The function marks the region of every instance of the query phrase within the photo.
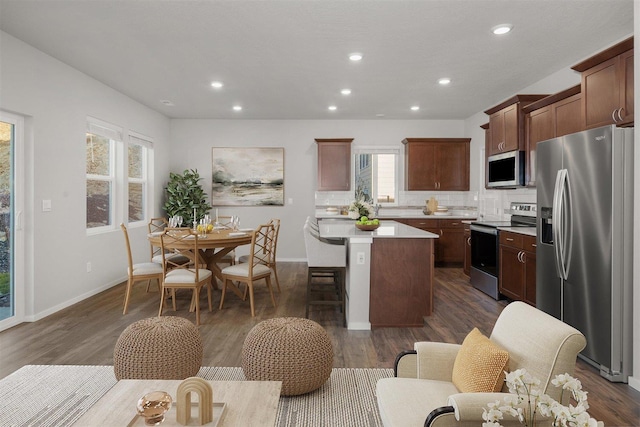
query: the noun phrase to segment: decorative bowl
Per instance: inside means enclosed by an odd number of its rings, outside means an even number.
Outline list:
[[[373,231],[377,229],[380,225],[381,224],[374,224],[370,225],[360,224],[356,223],[355,226],[359,229],[363,231]]]

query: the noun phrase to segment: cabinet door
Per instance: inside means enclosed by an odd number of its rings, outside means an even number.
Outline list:
[[[464,253],[464,259],[463,270],[465,275],[470,276],[471,256],[471,234],[468,228],[470,226],[466,225],[464,230],[463,239],[463,244],[465,248]]]
[[[490,115],[489,126],[490,131],[489,138],[490,143],[488,143],[489,151],[487,151],[487,156],[499,153],[503,141],[504,143],[505,131],[504,118],[503,109],[497,112]]]
[[[536,256],[535,252],[524,251],[524,273],[523,277],[524,283],[524,301],[529,304],[535,307],[536,305]]]
[[[444,263],[451,263],[462,264],[464,261],[464,254],[465,250],[464,241],[464,230],[461,228],[441,228],[441,236],[438,242],[439,244],[439,249],[440,261]]]
[[[520,149],[520,137],[519,126],[520,126],[518,114],[519,114],[519,104],[514,104],[503,109],[504,119],[504,143],[501,151],[507,152]]]
[[[548,106],[532,111],[526,117],[525,127],[527,136],[526,169],[526,181],[528,186],[535,186],[536,152],[537,143],[554,137],[552,108],[549,104]]]
[[[436,170],[434,166],[434,162],[436,157],[436,143],[411,143],[406,146],[405,152],[406,182],[406,190],[411,191],[438,190],[437,185]]]
[[[554,137],[562,136],[581,131],[582,130],[583,122],[581,106],[582,96],[581,94],[576,94],[553,104],[554,125],[555,129],[554,133]]]
[[[469,158],[470,154],[469,149],[469,143],[460,143],[454,142],[452,143],[439,143],[435,144],[435,162],[437,189],[443,191],[469,191]]]
[[[346,191],[350,190],[351,174],[351,142],[317,141],[318,145],[318,191]]]
[[[617,124],[628,124],[634,122],[634,51],[633,49],[620,55],[619,67],[621,72],[620,81],[620,94],[621,96],[620,105],[623,109],[620,114],[622,119],[623,120]]]
[[[582,73],[582,104],[584,119],[584,128],[588,129],[603,126],[614,123],[613,112],[620,107],[620,97],[619,93],[620,87],[618,74],[618,64],[619,58],[615,57],[591,68]]]
[[[499,292],[509,298],[516,300],[523,300],[523,265],[518,258],[522,250],[510,246],[500,245],[499,254]]]

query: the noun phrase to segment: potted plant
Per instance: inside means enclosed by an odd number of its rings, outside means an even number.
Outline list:
[[[165,189],[167,198],[164,205],[164,209],[169,217],[177,215],[182,216],[187,226],[192,226],[194,221],[194,211],[196,219],[199,219],[209,212],[210,207],[206,200],[206,195],[200,183],[201,178],[196,170],[185,170],[182,174],[174,173],[170,173],[169,181]]]

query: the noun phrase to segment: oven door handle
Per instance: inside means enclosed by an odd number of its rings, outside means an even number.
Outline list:
[[[470,229],[471,231],[475,231],[487,234],[496,235],[497,237],[498,232],[497,228],[484,226],[475,224],[470,224]]]

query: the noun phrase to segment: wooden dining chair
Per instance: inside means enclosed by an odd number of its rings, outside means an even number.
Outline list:
[[[212,271],[200,267],[202,262],[199,257],[199,236],[189,228],[167,228],[161,236],[163,260],[163,276],[162,293],[159,311],[159,316],[161,316],[164,308],[166,296],[170,290],[172,298],[173,310],[176,311],[176,289],[192,289],[192,296],[190,310],[196,312],[196,325],[200,326],[200,307],[199,303],[200,291],[203,286],[207,286],[209,311],[212,311],[211,287]],[[173,254],[178,254],[189,259],[187,263],[176,262]]]
[[[223,280],[222,294],[220,304],[220,309],[222,309],[227,289],[232,289],[240,298],[246,299],[246,290],[244,296],[235,285],[234,281],[246,284],[250,300],[251,312],[253,318],[255,315],[254,292],[254,282],[259,280],[264,279],[270,294],[273,306],[276,307],[276,304],[271,285],[271,276],[272,270],[268,265],[271,254],[271,242],[274,228],[273,224],[265,224],[260,226],[252,232],[251,246],[249,257],[246,263],[241,263],[225,267],[221,272]]]
[[[234,265],[236,262],[236,255],[235,250],[233,250],[223,256],[217,263],[223,264]],[[218,215],[217,220],[217,225],[219,225],[231,229],[232,227],[232,216],[226,216]]]
[[[273,224],[273,229],[270,235],[263,237],[268,240],[267,243],[263,244],[263,247],[266,247],[270,245],[270,256],[268,261],[266,264],[272,271],[274,275],[278,292],[281,292],[276,266],[276,256],[278,237],[280,226],[280,219],[271,219],[268,224]],[[237,260],[241,263],[246,263],[249,259],[249,255],[243,255]]]
[[[151,218],[148,224],[148,232],[150,235],[157,234],[161,234],[165,231],[163,230],[168,226],[168,222],[167,218],[161,217],[157,217],[155,218]],[[150,241],[150,257],[151,261],[162,265],[162,248],[158,246],[154,246],[154,244]]]
[[[150,280],[156,279],[160,290],[164,275],[163,269],[161,265],[156,263],[150,262],[138,263],[134,264],[131,251],[129,237],[127,228],[122,222],[120,225],[124,235],[128,260],[128,277],[125,294],[123,314],[127,314],[131,291],[134,284],[141,281],[147,281],[147,289],[148,291]]]

